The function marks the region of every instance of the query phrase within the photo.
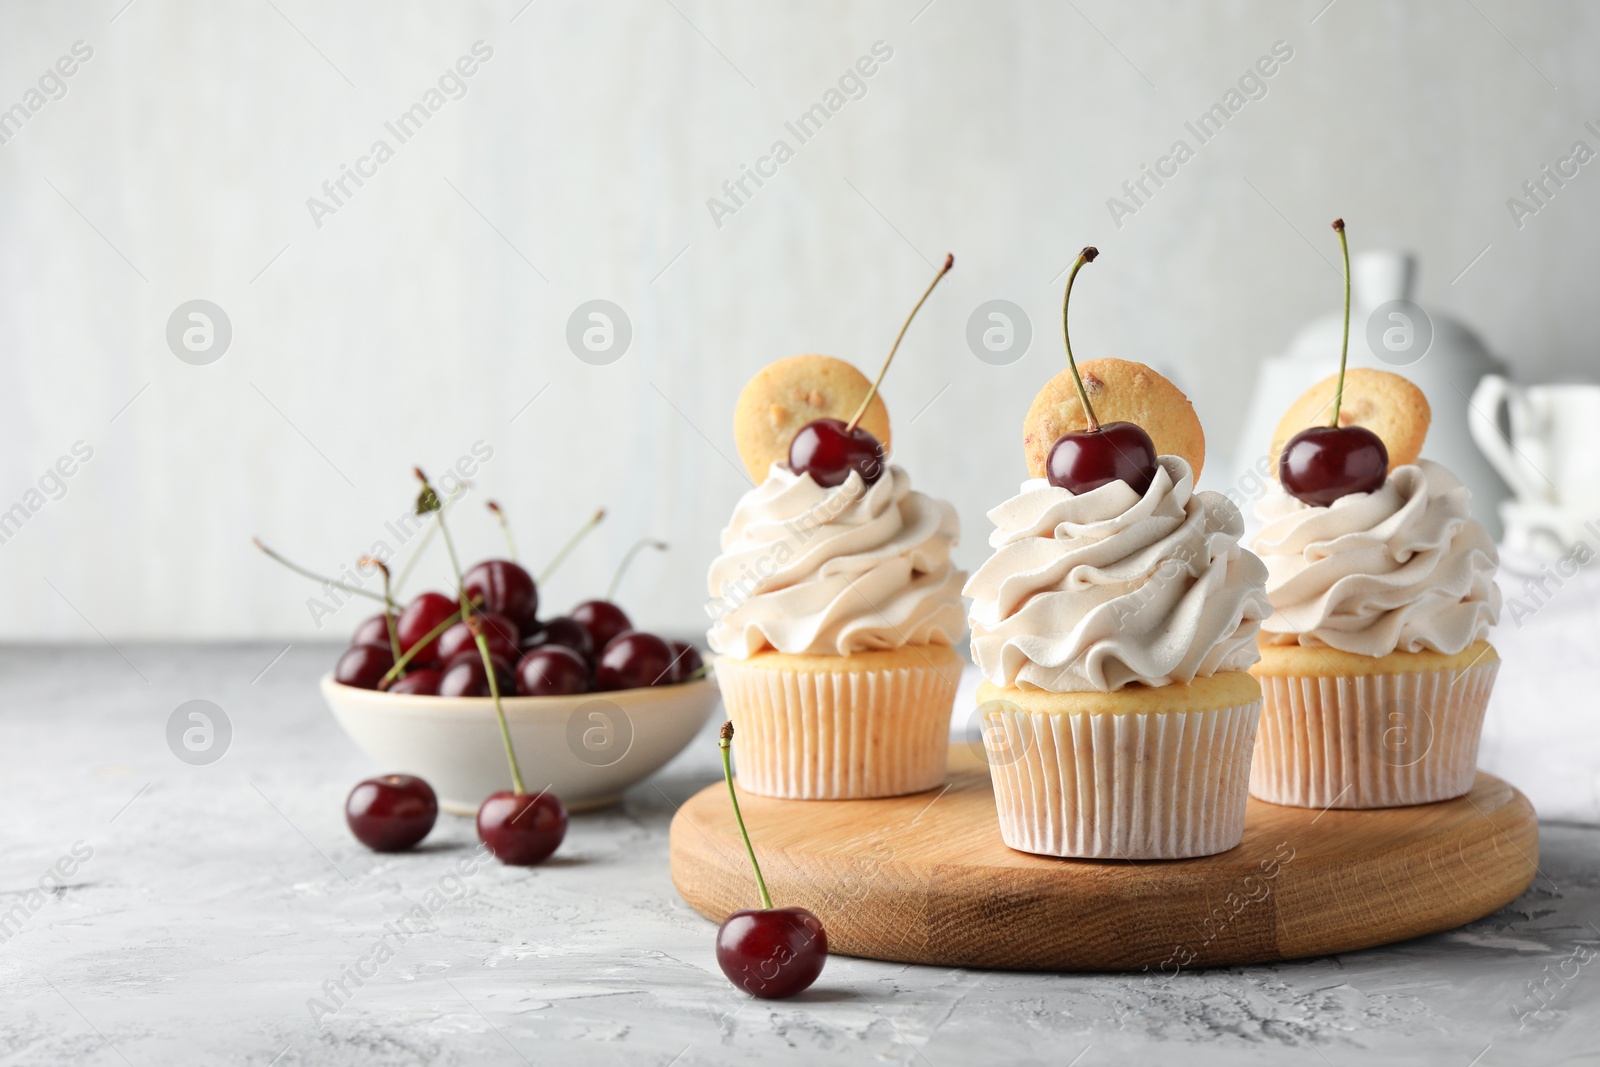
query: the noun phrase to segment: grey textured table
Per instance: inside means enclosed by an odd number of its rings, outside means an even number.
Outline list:
[[[483,864],[465,878],[453,873],[476,842],[471,821],[445,816],[420,853],[385,857],[365,851],[342,824],[343,794],[373,769],[336,728],[313,686],[334,655],[323,647],[225,647],[0,650],[0,787],[3,791],[0,972],[0,1062],[23,1064],[657,1063],[816,1062],[1105,1064],[1139,1062],[1459,1065],[1596,1063],[1600,1045],[1600,829],[1544,825],[1541,878],[1510,908],[1457,931],[1368,952],[1282,965],[1235,968],[1154,980],[1114,975],[1040,975],[925,968],[833,957],[815,988],[792,1002],[755,1002],[732,989],[714,964],[713,927],[679,900],[668,877],[667,828],[675,806],[717,775],[712,732],[613,811],[575,817],[558,858],[532,871]],[[209,766],[185,766],[167,748],[166,723],[175,706],[196,698],[224,707],[234,730],[227,756]],[[386,953],[393,951],[347,999],[325,991],[349,968]],[[415,904],[438,908],[425,928],[407,933],[397,922]],[[58,879],[41,877],[64,858]]]

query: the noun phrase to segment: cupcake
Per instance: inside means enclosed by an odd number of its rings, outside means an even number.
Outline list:
[[[936,788],[945,780],[950,717],[963,662],[952,647],[965,630],[960,590],[965,576],[950,560],[960,527],[953,506],[912,490],[909,474],[888,461],[888,414],[873,384],[848,362],[808,354],[781,360],[764,369],[744,388],[736,412],[736,440],[756,486],[742,497],[721,536],[721,552],[709,570],[710,647],[718,654],[716,673],[729,716],[736,725],[733,743],[740,787],[757,794],[792,799],[853,799],[900,795]]]
[[[1068,345],[1069,369],[1042,389],[1028,415],[1024,438],[1031,475],[1018,494],[991,511],[993,555],[968,580],[972,657],[984,679],[978,692],[1002,838],[1013,849],[1041,855],[1086,858],[1168,859],[1212,854],[1232,848],[1242,837],[1250,759],[1260,711],[1260,687],[1246,670],[1257,658],[1255,635],[1268,606],[1263,591],[1265,568],[1240,543],[1243,517],[1223,495],[1193,490],[1204,458],[1204,439],[1191,404],[1171,382],[1142,364],[1112,359],[1085,362],[1080,379]],[[1086,248],[1073,272],[1097,253]]]
[[[1472,787],[1484,714],[1499,662],[1486,636],[1498,617],[1501,598],[1494,576],[1499,557],[1486,529],[1469,515],[1470,492],[1444,467],[1419,457],[1431,416],[1422,392],[1400,375],[1376,370],[1346,370],[1302,395],[1279,424],[1278,482],[1256,506],[1263,527],[1251,544],[1267,566],[1271,613],[1260,629],[1261,661],[1252,669],[1264,689],[1263,717],[1249,784],[1252,795],[1272,803],[1315,808],[1375,808],[1430,803],[1463,795]]]

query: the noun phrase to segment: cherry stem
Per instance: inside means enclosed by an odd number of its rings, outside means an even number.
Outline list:
[[[538,584],[543,585],[584,538],[605,518],[606,512],[604,508],[599,508],[569,539],[537,577]]]
[[[1099,251],[1093,246],[1086,246],[1080,253],[1073,265],[1067,278],[1063,300],[1062,322],[1064,346],[1078,394],[1086,415],[1088,432],[1097,432],[1100,428],[1100,424],[1093,410],[1071,349],[1068,322],[1068,307],[1075,277],[1083,265],[1096,259]]]
[[[486,503],[487,508],[494,514],[498,521],[507,545],[509,558],[513,563],[518,561],[517,553],[509,522],[503,510],[497,502],[489,499]]]
[[[1340,218],[1333,221],[1332,226],[1338,235],[1343,256],[1344,284],[1343,335],[1342,339],[1340,364],[1332,417],[1331,426],[1338,427],[1346,369],[1350,323],[1351,291],[1351,276],[1348,246],[1344,220]]]
[[[763,909],[772,910],[773,903],[764,880],[745,825],[734,785],[730,759],[730,747],[734,729],[732,721],[728,721],[722,726],[719,738],[722,765],[732,804],[741,835],[754,870]]]
[[[383,579],[386,629],[393,659],[399,661],[401,654],[396,625],[395,605],[391,595],[390,580],[390,573],[384,561],[371,557],[362,557],[358,562],[359,567],[374,566],[380,570]]]
[[[481,625],[475,620],[469,620],[477,647],[484,664],[504,747],[507,754],[515,794],[520,796],[526,793],[501,703],[501,695],[487,642],[481,631]]]
[[[486,640],[479,629],[473,626],[472,603],[465,590],[461,569],[444,517],[442,501],[435,510],[441,537],[446,545],[460,600],[462,618],[471,628],[486,675],[513,782],[515,795],[522,795],[526,792],[504,714],[493,662]],[[438,503],[437,494],[420,468],[414,468],[414,474]]]
[[[258,538],[252,537],[252,543],[261,551],[270,558],[300,575],[355,595],[364,596],[384,603],[385,597],[366,590],[313,572],[294,563],[268,547]]]
[[[420,560],[431,541],[436,529],[434,525],[429,525],[424,532],[421,540],[413,553],[402,568],[394,583],[395,594],[397,595],[406,582],[415,564]],[[453,493],[448,499],[441,502],[441,512],[453,505],[465,491],[464,486]]]
[[[423,649],[462,618],[459,609],[447,617],[415,643],[397,659],[394,665],[380,680],[379,688],[383,689],[399,675]],[[478,602],[475,598],[473,603],[476,607]]]
[[[866,412],[883,379],[896,352],[912,321],[930,294],[940,281],[953,267],[953,254],[948,254],[945,261],[904,322],[879,373],[846,429],[846,435],[853,433]]]
[[[669,546],[664,542],[654,540],[646,538],[640,540],[630,547],[620,563],[607,590],[605,598],[608,602],[613,599],[623,577],[633,560],[639,552],[648,547],[661,551],[667,550]]]

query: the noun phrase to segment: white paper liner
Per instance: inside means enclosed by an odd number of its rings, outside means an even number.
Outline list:
[[[858,799],[901,795],[937,788],[945,781],[952,705],[963,667],[959,659],[943,664],[870,671],[808,672],[747,667],[731,657],[720,658],[716,673],[729,716],[735,725],[733,748],[740,787],[756,794],[789,799]]]
[[[1499,663],[1498,658],[1462,669],[1349,676],[1260,676],[1264,707],[1250,779],[1250,794],[1276,804],[1313,808],[1367,809],[1430,803],[1462,796],[1472,788],[1484,715]]]
[[[1250,759],[1260,711],[1260,702],[1195,712],[1045,714],[1028,712],[998,700],[986,711],[984,735],[1003,841],[1013,849],[1048,856],[1106,859],[1167,859],[1212,855],[1237,846],[1243,831]]]

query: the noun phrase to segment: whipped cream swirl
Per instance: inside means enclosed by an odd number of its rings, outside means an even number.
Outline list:
[[[1019,494],[990,511],[992,555],[972,576],[963,592],[974,600],[970,612],[972,657],[983,675],[996,685],[1056,691],[1113,691],[1137,682],[1151,686],[1190,682],[1197,676],[1246,669],[1256,661],[1255,632],[1270,608],[1262,589],[1267,574],[1259,559],[1238,545],[1244,526],[1237,508],[1219,493],[1193,491],[1193,472],[1181,456],[1160,456],[1154,481],[1142,497],[1120,480],[1078,496],[1038,478],[1023,483]]]
[[[1384,486],[1370,493],[1348,495],[1325,507],[1306,505],[1275,485],[1256,507],[1264,526],[1252,544],[1268,568],[1268,592],[1274,611],[1261,628],[1267,643],[1325,647],[1376,657],[1395,652],[1435,651],[1452,655],[1483,639],[1500,614],[1501,594],[1493,579],[1498,562],[1497,550],[1484,527],[1469,516],[1470,491],[1446,468],[1426,460],[1391,471]]]
[[[869,487],[855,471],[839,487],[822,488],[808,475],[795,475],[783,463],[774,463],[762,485],[743,495],[721,537],[722,552],[710,567],[708,612],[715,621],[707,636],[712,650],[741,659],[769,649],[791,654],[840,655],[920,644],[952,645],[961,635],[964,624],[960,592],[965,573],[953,568],[950,553],[959,536],[959,522],[953,506],[911,490],[908,473],[893,464]]]

